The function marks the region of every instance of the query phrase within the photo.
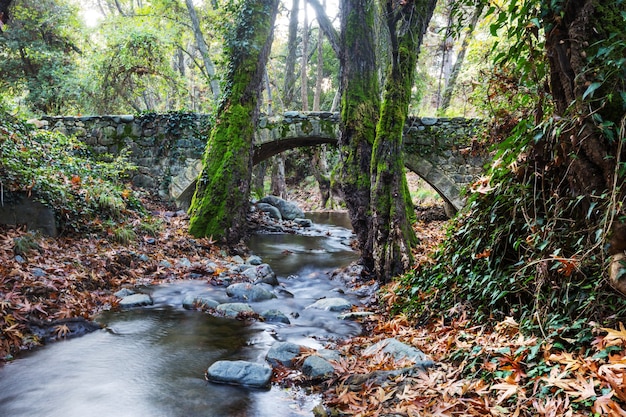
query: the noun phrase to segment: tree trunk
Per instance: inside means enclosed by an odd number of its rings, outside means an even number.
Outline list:
[[[288,35],[288,52],[285,64],[285,75],[283,93],[283,102],[286,111],[290,105],[291,107],[294,97],[296,76],[295,69],[297,46],[298,15],[299,13],[299,0],[292,0],[292,5],[289,24]]]
[[[534,147],[535,174],[548,184],[545,199],[553,195],[582,197],[583,203],[575,223],[583,228],[590,221],[601,226],[594,226],[603,233],[611,257],[609,264],[609,283],[626,295],[624,252],[626,248],[626,213],[623,206],[625,199],[624,183],[626,160],[623,150],[626,119],[626,81],[623,75],[626,65],[622,63],[626,41],[623,18],[626,14],[625,3],[606,0],[572,0],[557,8],[543,4],[546,49],[550,67],[550,88],[558,118],[552,135],[545,135]],[[592,210],[595,203],[604,199],[609,200],[609,206],[601,210]]]
[[[316,12],[316,16],[319,23],[321,29],[325,35],[337,57],[341,55],[340,37],[337,33],[332,24],[325,11],[325,6],[320,3],[319,0],[306,0],[308,4],[312,6]],[[367,31],[371,31],[373,27],[369,27]]]
[[[583,96],[589,87],[598,80],[594,78],[594,71],[588,71],[588,55],[591,46],[600,39],[608,40],[612,28],[623,30],[623,21],[620,14],[620,7],[613,1],[572,0],[563,10],[546,9],[546,48],[550,66],[550,88],[555,103],[557,115],[577,120],[579,124],[571,130],[558,136],[558,145],[551,149],[551,144],[540,141],[536,155],[541,169],[560,171],[558,175],[564,175],[567,181],[562,184],[575,195],[599,195],[613,188],[616,170],[616,155],[618,141],[611,140],[603,134],[594,120],[611,122],[618,126],[624,110],[618,108],[622,104],[615,101],[602,103],[585,100]],[[605,83],[595,94],[600,95],[619,94],[616,84]],[[557,151],[558,163],[554,164],[548,152]]]
[[[278,155],[275,159],[272,171],[271,184],[271,194],[277,196],[281,198],[285,198],[286,196],[285,168],[284,157],[282,155]]]
[[[318,184],[321,202],[321,207],[324,208],[330,198],[330,179],[328,173],[328,167],[326,161],[326,149],[324,144],[315,148],[312,164],[314,176]],[[319,112],[321,99],[323,75],[324,74],[323,67],[324,62],[323,57],[323,42],[321,26],[318,33],[316,83],[313,104],[313,111]],[[324,6],[327,3],[324,1]]]
[[[219,83],[215,75],[215,67],[210,57],[208,47],[201,31],[200,23],[192,0],[185,0],[189,16],[192,24],[192,28],[197,47],[203,60],[205,72],[209,82],[213,95],[214,100],[217,102],[221,93]]]
[[[443,115],[447,110],[449,108],[455,86],[464,61],[465,55],[474,31],[483,9],[482,5],[480,5],[475,8],[470,22],[469,29],[463,40],[459,50],[457,54],[457,58],[453,66],[448,80],[445,86],[439,112]]]
[[[322,90],[323,77],[324,73],[323,68],[324,63],[323,54],[323,39],[321,35],[321,27],[318,32],[317,55],[316,82],[314,94],[313,105],[313,111],[320,111],[320,105]]]
[[[307,73],[308,65],[308,58],[309,30],[307,9],[308,8],[304,7],[304,18],[302,36],[302,46],[301,69],[301,91],[302,111],[309,111],[308,104],[308,77]]]
[[[211,236],[215,239],[231,245],[238,245],[245,232],[251,179],[253,139],[259,114],[258,106],[259,96],[273,37],[273,28],[279,4],[278,0],[245,0],[241,5],[234,32],[230,36],[230,43],[227,48],[230,65],[227,80],[229,88],[217,112],[215,124],[212,128],[203,160],[203,168],[197,182],[197,188],[190,207],[190,233],[196,236]]]
[[[372,162],[372,223],[374,270],[378,279],[385,282],[409,269],[412,260],[411,247],[417,241],[410,222],[414,216],[405,175],[402,148],[403,131],[408,111],[415,74],[415,68],[420,44],[434,10],[436,0],[421,0],[408,4],[397,11],[392,1],[386,2],[386,10],[392,46],[392,60],[385,84],[381,114],[377,129]]]
[[[364,273],[369,273],[374,265],[370,232],[371,227],[370,208],[370,167],[372,151],[380,108],[379,87],[374,34],[371,29],[374,25],[376,9],[371,1],[363,0],[342,0],[340,64],[341,108],[340,131],[338,143],[340,152],[339,180],[361,254],[361,262],[365,269]]]

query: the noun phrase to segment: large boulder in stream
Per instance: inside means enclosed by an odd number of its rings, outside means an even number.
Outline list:
[[[208,308],[215,309],[219,304],[219,302],[207,296],[203,295],[188,294],[184,298],[182,302],[182,307],[188,310],[200,309],[204,310]]]
[[[279,210],[281,215],[284,220],[292,220],[296,218],[304,218],[304,212],[296,204],[287,201],[276,196],[267,196],[258,201],[261,203],[266,203],[271,205],[275,207]]]
[[[228,361],[227,360],[214,362],[207,370],[207,379],[212,382],[230,384],[247,386],[248,387],[265,388],[269,386],[272,373],[272,369],[270,366],[244,361]]]
[[[267,263],[263,263],[255,266],[251,266],[243,271],[242,274],[248,280],[257,283],[264,283],[269,284],[275,286],[279,284],[275,273]]]
[[[138,293],[123,297],[119,302],[119,306],[122,308],[130,308],[150,305],[154,304],[152,298],[147,294]]]
[[[251,306],[246,303],[235,302],[237,303],[226,303],[218,305],[215,309],[217,312],[227,317],[238,317],[240,314],[245,315],[251,315],[255,313]]]

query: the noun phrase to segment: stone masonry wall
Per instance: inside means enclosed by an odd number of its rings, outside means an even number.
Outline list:
[[[192,185],[200,170],[202,157],[210,128],[210,115],[183,113],[161,114],[84,116],[45,116],[39,122],[40,127],[72,135],[90,145],[96,154],[117,154],[125,149],[129,151],[129,158],[138,168],[132,179],[133,184],[157,192],[162,196],[184,202],[190,201]],[[458,195],[461,189],[482,173],[482,167],[487,157],[486,152],[477,145],[476,135],[480,134],[484,122],[478,119],[413,117],[408,120],[405,129],[405,151],[407,166],[430,183],[452,204],[457,208],[463,203]],[[336,140],[339,129],[338,113],[324,112],[292,112],[274,117],[260,119],[256,142],[257,147],[270,141],[274,152],[299,146],[313,145],[311,138]]]
[[[170,113],[165,114],[82,116],[48,116],[41,118],[40,124],[42,128],[59,131],[68,135],[73,135],[92,147],[96,154],[109,154],[116,155],[125,150],[130,151],[129,158],[138,168],[132,179],[134,185],[157,192],[164,197],[170,197],[172,193],[172,179],[184,175],[190,163],[200,164],[210,126],[209,115],[186,113]]]

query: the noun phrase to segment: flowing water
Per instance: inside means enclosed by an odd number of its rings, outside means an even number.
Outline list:
[[[79,338],[54,343],[34,351],[0,368],[0,417],[120,417],[309,416],[316,400],[297,391],[289,391],[274,387],[267,391],[209,383],[204,380],[204,371],[216,360],[245,360],[262,363],[269,347],[277,340],[289,341],[316,348],[322,347],[325,341],[357,335],[360,330],[356,323],[338,320],[335,313],[305,308],[321,297],[341,296],[357,304],[358,299],[342,293],[341,283],[329,280],[328,272],[346,265],[358,258],[347,244],[350,234],[347,216],[339,213],[321,213],[307,216],[315,222],[306,235],[280,234],[255,235],[249,243],[250,248],[274,269],[281,284],[277,299],[251,304],[257,313],[275,307],[291,317],[292,324],[245,323],[232,319],[216,318],[202,312],[183,310],[181,303],[187,293],[204,293],[220,301],[228,301],[223,288],[213,288],[204,281],[180,281],[151,288],[154,306],[103,314],[97,319],[105,328]]]

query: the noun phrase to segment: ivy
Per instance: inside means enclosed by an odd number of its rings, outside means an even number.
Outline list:
[[[134,168],[128,161],[124,153],[116,157],[105,155],[106,161],[93,159],[87,146],[76,139],[57,132],[31,130],[31,126],[2,112],[0,119],[0,181],[2,185],[3,202],[10,202],[12,196],[22,193],[33,195],[44,204],[54,208],[61,226],[70,230],[82,230],[97,226],[103,220],[123,221],[124,213],[129,210],[141,210],[140,204],[135,196],[124,184],[127,176]]]

